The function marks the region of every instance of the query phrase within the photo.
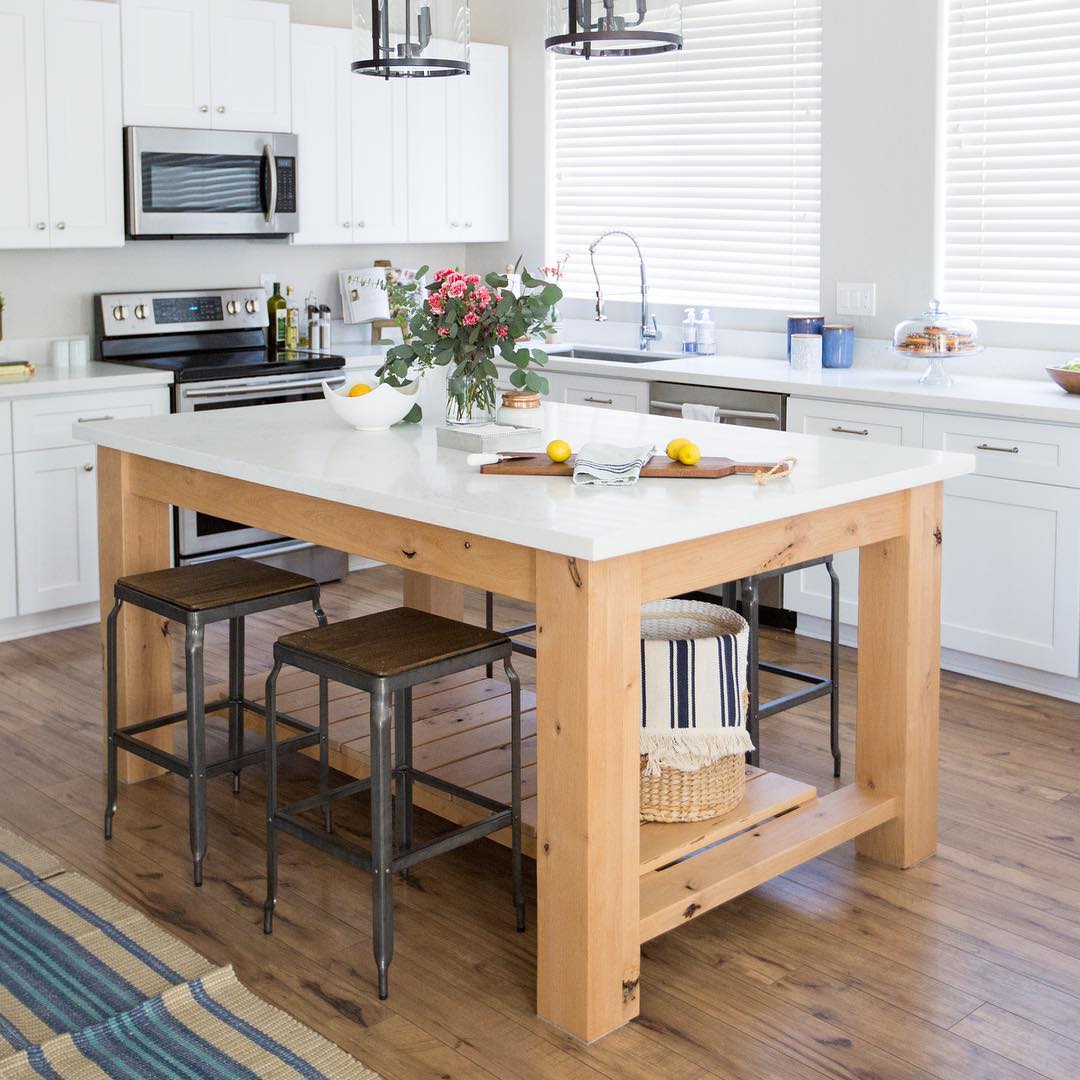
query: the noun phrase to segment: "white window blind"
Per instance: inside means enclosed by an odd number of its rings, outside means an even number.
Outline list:
[[[1080,4],[1075,0],[948,0],[942,292],[952,312],[1019,321],[1080,323]]]
[[[606,229],[621,227],[637,235],[647,262],[651,298],[655,302],[798,311],[818,310],[820,302],[821,0],[684,0],[684,51],[653,58],[590,60],[553,58],[549,87],[549,256],[571,255],[564,286],[569,296],[590,297],[595,293],[587,246]],[[597,259],[606,298],[632,300],[639,295],[638,262],[629,241],[611,237],[598,249]]]

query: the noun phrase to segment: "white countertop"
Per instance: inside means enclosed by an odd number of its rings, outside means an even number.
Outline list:
[[[687,356],[676,359],[637,363],[562,358],[552,355],[548,367],[549,371],[784,393],[800,397],[868,402],[888,406],[970,413],[1080,425],[1080,395],[1068,395],[1049,379],[994,378],[957,374],[952,388],[922,387],[918,381],[927,361],[906,361],[908,369],[857,366],[850,369],[805,373],[793,371],[787,361],[735,356]],[[562,343],[545,347],[552,351],[572,347]]]
[[[79,393],[111,389],[153,386],[172,386],[172,373],[133,366],[92,361],[84,366],[61,370],[47,365],[39,365],[34,375],[27,378],[0,377],[0,401],[22,397],[31,397],[65,393]]]
[[[575,487],[568,478],[492,476],[466,465],[466,454],[436,447],[436,407],[422,425],[400,425],[386,432],[360,433],[341,425],[323,401],[80,424],[75,435],[91,443],[217,474],[583,559],[604,559],[771,521],[963,475],[975,469],[972,456],[873,444],[860,447],[856,455],[845,441],[548,403],[545,407],[546,427],[536,438],[537,449],[554,437],[566,438],[576,450],[592,439],[630,445],[652,442],[661,448],[675,435],[695,436],[704,454],[757,462],[795,455],[799,462],[791,477],[758,487],[749,475],[716,480],[645,480],[625,488]]]

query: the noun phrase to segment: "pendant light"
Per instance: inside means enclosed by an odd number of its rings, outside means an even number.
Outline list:
[[[382,77],[443,77],[469,73],[469,0],[353,0],[353,72]]]
[[[683,44],[681,0],[548,0],[546,48],[554,53],[587,58],[645,56],[681,49]]]

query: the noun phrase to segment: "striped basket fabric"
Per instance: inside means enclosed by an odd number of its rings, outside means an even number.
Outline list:
[[[641,789],[641,818],[650,821],[700,820],[726,813],[741,801],[745,788],[745,753],[753,747],[746,729],[748,625],[738,613],[717,605],[697,601],[665,600],[644,605],[641,610],[641,661],[642,707],[640,749],[642,766]]]

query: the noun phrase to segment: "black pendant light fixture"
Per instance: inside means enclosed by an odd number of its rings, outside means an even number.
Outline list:
[[[586,58],[646,56],[681,49],[683,44],[681,0],[548,0],[548,10],[546,48],[554,53]]]
[[[353,0],[353,72],[386,78],[399,77],[445,77],[469,73],[469,0]]]

